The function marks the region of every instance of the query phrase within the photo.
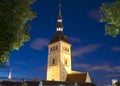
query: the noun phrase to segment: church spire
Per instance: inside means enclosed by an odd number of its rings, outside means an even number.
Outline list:
[[[12,73],[11,75],[12,71],[11,69],[8,76],[8,80],[9,78],[11,81],[12,77]]]
[[[57,28],[56,26],[57,31],[63,31],[63,27],[62,20],[61,8],[61,4],[59,4],[59,13],[57,23]]]
[[[59,4],[59,17],[63,18],[62,17],[61,12],[61,4]]]

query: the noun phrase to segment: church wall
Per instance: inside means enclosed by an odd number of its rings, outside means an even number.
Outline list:
[[[61,77],[61,81],[65,81],[68,73],[71,73],[71,50],[70,52],[71,48],[70,50],[71,45],[62,41],[60,41],[60,47],[61,45],[60,50],[60,58],[61,56],[60,60],[61,64],[60,66],[61,66],[60,70],[61,74],[60,73]]]
[[[58,42],[50,45],[49,45],[48,49],[49,47],[48,52],[48,60],[47,73],[47,80],[51,80],[60,81],[60,65],[59,67],[60,63],[60,58],[59,47],[56,48],[56,46],[59,46],[59,43]],[[54,65],[52,61],[54,60]]]
[[[61,41],[54,43],[49,45],[48,50],[48,60],[47,75],[47,80],[53,80],[53,79],[57,81],[65,81],[68,73],[71,73],[71,48],[70,50],[71,45],[65,42]],[[53,58],[55,60],[55,64],[53,66],[52,60],[53,62]]]

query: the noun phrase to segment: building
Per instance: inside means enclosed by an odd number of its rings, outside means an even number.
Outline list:
[[[97,86],[94,83],[93,84],[89,75],[89,72],[84,72],[84,73],[76,71],[73,71],[71,67],[71,46],[70,42],[69,42],[67,37],[64,35],[63,30],[62,18],[61,11],[61,4],[59,7],[59,12],[57,24],[56,29],[56,33],[53,37],[48,46],[48,58],[47,75],[47,79],[46,81],[42,80],[38,81],[24,81],[26,80],[20,81],[14,81],[10,79],[12,79],[11,75],[11,71],[10,70],[9,76],[7,81],[2,81],[0,82],[0,86]]]
[[[40,82],[36,81],[28,81],[16,82],[6,81],[2,81],[4,82],[0,82],[0,86],[95,86],[95,84],[91,83],[83,83],[79,84],[81,83],[75,83],[77,82],[73,83],[62,82],[54,81],[38,81]]]
[[[47,80],[50,81],[60,81],[71,82],[86,83],[90,83],[92,82],[90,76],[89,77],[89,72],[86,72],[82,73],[77,71],[73,71],[71,67],[72,63],[71,65],[71,45],[66,35],[64,35],[63,28],[62,18],[61,9],[61,5],[59,5],[59,11],[57,23],[56,28],[56,32],[52,39],[51,40],[48,45],[48,57],[47,72]]]
[[[119,81],[116,79],[112,79],[112,86],[116,86],[116,83]]]

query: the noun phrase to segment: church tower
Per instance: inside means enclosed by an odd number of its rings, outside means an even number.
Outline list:
[[[8,77],[9,80],[13,79],[12,78],[12,71],[10,70]]]
[[[67,36],[64,35],[63,30],[62,18],[61,9],[61,5],[59,5],[59,13],[57,22],[56,31],[55,35],[53,37],[49,43],[48,48],[48,57],[47,72],[47,80],[61,81],[65,81],[67,77],[67,75],[71,73],[71,45],[68,41],[68,40]]]

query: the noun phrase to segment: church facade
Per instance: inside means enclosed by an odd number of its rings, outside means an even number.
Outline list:
[[[67,36],[64,35],[63,30],[62,16],[61,11],[61,5],[59,5],[59,12],[56,28],[56,32],[52,39],[51,40],[48,45],[48,57],[47,72],[47,80],[50,81],[59,81],[72,82],[85,83],[89,83],[93,82],[91,80],[88,72],[80,73],[82,72],[72,71],[71,64],[72,66],[71,61],[71,45],[69,41],[68,40]]]
[[[59,13],[57,23],[56,29],[56,33],[53,37],[48,46],[48,59],[47,74],[47,80],[63,81],[65,81],[68,73],[71,73],[71,45],[68,41],[67,37],[64,35],[63,30],[62,18],[61,11],[61,5],[59,8]]]
[[[49,43],[48,48],[48,56],[47,73],[47,80],[33,81],[27,81],[25,80],[21,81],[17,81],[13,79],[12,80],[11,71],[10,72],[8,78],[9,79],[1,80],[0,81],[0,86],[96,86],[91,80],[90,75],[89,77],[89,72],[83,72],[73,71],[71,67],[72,63],[71,65],[71,45],[69,41],[68,40],[67,36],[64,35],[63,30],[62,18],[61,11],[61,4],[59,7],[59,13],[57,22],[56,31],[55,35],[53,37]]]

